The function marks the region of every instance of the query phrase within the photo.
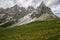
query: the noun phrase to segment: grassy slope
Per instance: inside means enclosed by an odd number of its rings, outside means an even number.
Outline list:
[[[38,21],[37,21],[27,24],[21,26],[17,26],[13,28],[8,29],[2,28],[0,28],[0,40],[60,40],[60,19],[52,19],[52,20]]]

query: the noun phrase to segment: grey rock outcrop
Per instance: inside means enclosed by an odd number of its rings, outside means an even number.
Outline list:
[[[27,8],[27,10],[23,7],[18,7],[20,6],[16,5],[10,8],[5,9],[1,8],[0,9],[0,26],[4,26],[2,27],[6,26],[6,27],[16,23],[19,24],[17,23],[24,24],[30,22],[32,20],[36,20],[34,19],[40,20],[44,20],[50,18],[57,18],[57,16],[53,14],[53,13],[49,7],[47,7],[43,2],[39,5],[41,6],[39,6],[35,9],[34,7],[30,6]]]
[[[9,22],[10,22],[14,21],[13,22],[19,21],[18,20],[28,14],[27,13],[27,12],[25,8],[24,7],[20,7],[17,5],[14,6],[10,8],[5,9],[1,8],[0,9],[0,25],[4,25],[5,24]],[[9,25],[10,25],[10,24],[9,23]],[[7,21],[8,21],[8,22],[7,22]]]
[[[30,16],[34,18],[35,17],[38,19],[45,20],[43,19],[53,18],[57,18],[57,16],[53,14],[53,13],[49,7],[47,7],[43,2],[39,5],[41,6],[38,6],[36,10],[32,12],[34,13]]]
[[[31,6],[28,6],[27,11],[27,13],[31,13],[34,9],[35,11],[35,8]]]

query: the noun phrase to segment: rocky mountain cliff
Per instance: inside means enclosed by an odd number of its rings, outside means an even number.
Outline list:
[[[34,7],[30,6],[27,8],[27,10],[23,7],[18,7],[20,6],[16,5],[10,8],[5,9],[1,8],[0,9],[0,26],[4,27],[5,25],[6,27],[11,25],[14,24],[16,25],[21,24],[19,25],[27,23],[32,22],[33,19],[33,21],[37,19],[38,20],[44,20],[48,18],[57,18],[57,16],[55,16],[49,7],[47,7],[43,2],[39,5],[41,6],[39,6],[35,9]],[[6,24],[7,24],[7,25],[6,26]]]
[[[35,10],[31,16],[32,17],[34,18],[35,17],[41,20],[43,20],[49,18],[56,18],[58,16],[55,16],[49,7],[47,7],[43,2],[39,5],[41,6],[38,6],[36,10]]]
[[[30,13],[35,10],[35,8],[31,6],[28,6],[27,11],[29,13]]]
[[[14,22],[14,23],[17,22],[20,18],[24,17],[25,15],[27,15],[27,10],[24,7],[19,7],[18,5],[16,5],[10,8],[4,9],[3,8],[0,8],[0,25],[6,25],[6,24],[10,25],[11,23],[10,22]],[[9,24],[8,24],[9,23]]]

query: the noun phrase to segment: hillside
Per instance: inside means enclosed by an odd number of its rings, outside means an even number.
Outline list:
[[[28,24],[20,25],[22,26],[18,26],[11,28],[7,29],[5,28],[1,28],[0,26],[0,40],[60,40],[60,19],[58,18],[56,19],[51,19],[40,21],[39,20],[37,21],[32,22]]]
[[[18,6],[17,4],[14,6],[10,8],[5,9],[1,8],[0,9],[0,17],[1,15],[0,20],[0,26],[3,27],[8,27],[14,25],[14,26],[19,25],[17,24],[23,25],[21,24],[26,24],[26,23],[31,21],[32,20],[37,20],[35,19],[39,20],[43,20],[51,18],[59,18],[52,12],[51,8],[47,7],[44,3],[43,0],[39,6],[37,6],[36,10],[34,7],[30,6],[26,7],[28,8]],[[6,26],[6,24],[7,24],[7,25]],[[15,24],[16,24],[16,25],[15,25]]]

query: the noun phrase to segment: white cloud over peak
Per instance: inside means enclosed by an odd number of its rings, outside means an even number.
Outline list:
[[[39,6],[42,1],[44,2],[46,6],[50,7],[53,11],[57,10],[60,11],[60,0],[0,0],[0,9],[1,7],[5,8],[14,6],[16,4],[20,4],[25,7],[31,6],[35,7]]]
[[[18,0],[17,3],[20,3],[22,6],[27,7],[30,5],[31,5],[32,0],[28,1],[30,0]]]
[[[0,0],[0,9],[1,7],[5,8],[13,6],[14,4],[12,0]]]

